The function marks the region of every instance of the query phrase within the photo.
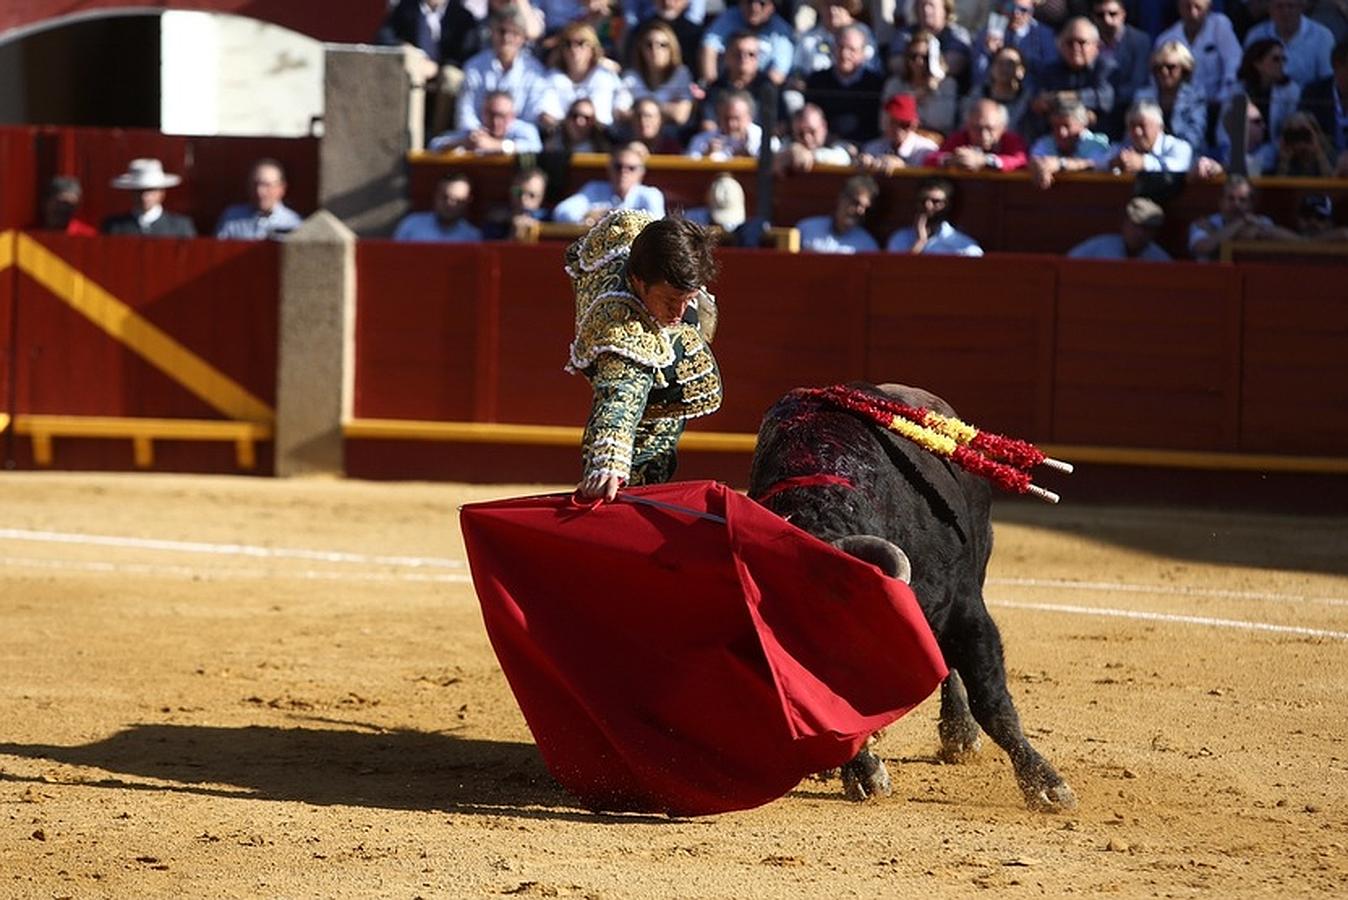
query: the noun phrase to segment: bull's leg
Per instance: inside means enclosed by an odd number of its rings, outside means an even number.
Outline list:
[[[957,670],[951,669],[941,688],[940,718],[938,728],[941,744],[941,758],[948,763],[957,763],[966,760],[978,751],[981,745],[981,739],[979,729],[970,712],[968,696],[962,679]]]
[[[1076,796],[1049,762],[1034,749],[1024,735],[1017,711],[1007,688],[1001,640],[997,627],[984,608],[980,593],[972,598],[961,621],[951,621],[940,642],[948,664],[961,673],[964,679],[971,713],[978,724],[1009,756],[1020,788],[1029,808],[1049,812],[1067,811],[1076,808]]]
[[[888,796],[892,790],[890,778],[884,762],[872,749],[877,736],[872,735],[863,748],[854,758],[842,766],[841,772],[846,798],[855,801],[862,801],[875,796]]]

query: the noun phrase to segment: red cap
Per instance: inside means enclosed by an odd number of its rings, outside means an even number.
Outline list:
[[[885,108],[888,115],[897,122],[915,124],[918,120],[917,106],[915,97],[911,94],[896,94],[887,101]]]

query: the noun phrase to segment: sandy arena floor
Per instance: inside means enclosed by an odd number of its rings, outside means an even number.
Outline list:
[[[1344,896],[1348,877],[1348,520],[1071,506],[1001,505],[988,595],[1004,634],[1013,689],[1031,738],[1074,787],[1082,807],[1068,816],[1025,811],[1003,754],[990,746],[969,766],[938,764],[934,700],[892,728],[880,746],[895,778],[893,798],[855,806],[841,798],[838,784],[809,779],[788,797],[753,811],[701,819],[596,815],[575,806],[545,771],[488,645],[463,560],[455,507],[468,500],[530,492],[537,488],[145,476],[3,474],[0,487],[0,897],[470,897],[683,898],[1064,896]],[[324,551],[262,555],[254,547]]]

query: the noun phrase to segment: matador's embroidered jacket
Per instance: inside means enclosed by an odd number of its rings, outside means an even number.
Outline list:
[[[663,328],[652,318],[641,299],[631,292],[627,277],[627,260],[633,240],[655,218],[641,211],[617,210],[607,215],[566,251],[566,270],[572,281],[576,304],[575,338],[571,345],[567,370],[584,374],[593,385],[594,401],[583,439],[583,474],[617,475],[632,485],[668,481],[676,465],[676,445],[687,419],[715,412],[721,405],[723,384],[709,345],[715,329],[716,300],[703,289],[678,325]]]

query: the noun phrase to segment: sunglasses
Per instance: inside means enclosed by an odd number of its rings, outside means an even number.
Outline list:
[[[1183,68],[1181,64],[1172,62],[1170,63],[1158,63],[1153,66],[1153,71],[1159,72],[1162,71],[1179,71]]]
[[[1087,37],[1066,37],[1062,38],[1064,42],[1072,46],[1088,46],[1096,42],[1094,39]]]
[[[569,48],[583,48],[591,46],[588,41],[581,39],[568,39],[564,45]]]
[[[568,117],[571,121],[582,122],[587,122],[594,119],[594,115],[589,113],[581,112],[573,112],[568,115]]]
[[[639,164],[632,164],[615,162],[610,165],[616,171],[631,172],[640,171],[643,167]]]
[[[644,42],[644,46],[649,48],[666,49],[671,48],[671,43],[666,40],[652,40]]]

